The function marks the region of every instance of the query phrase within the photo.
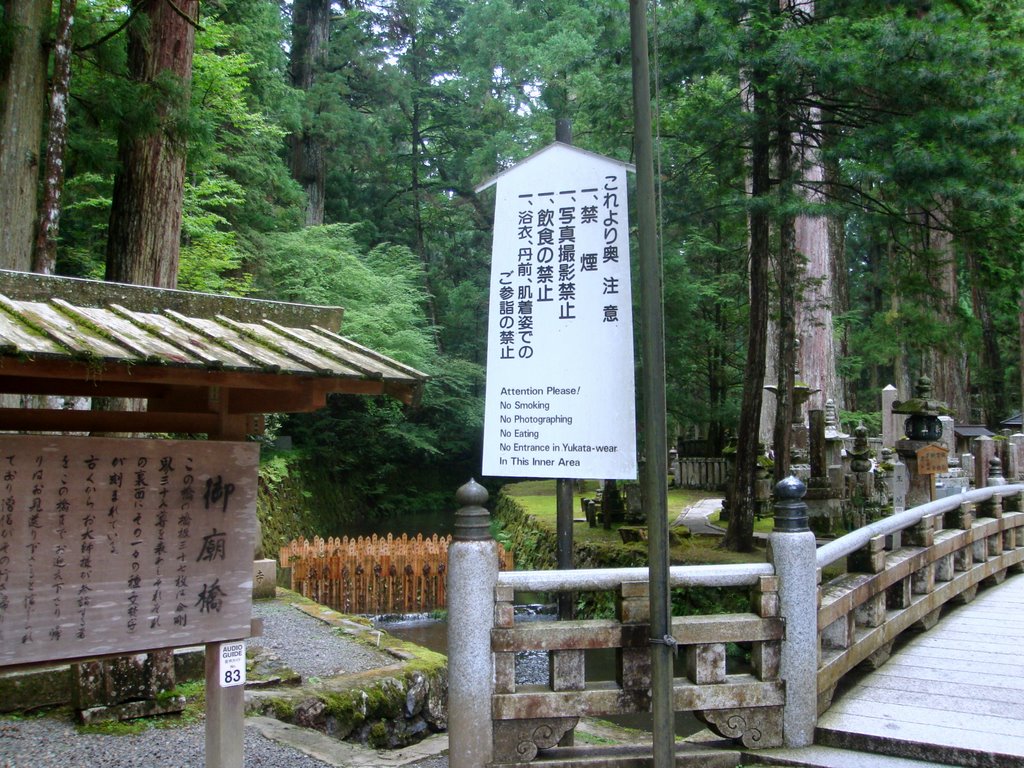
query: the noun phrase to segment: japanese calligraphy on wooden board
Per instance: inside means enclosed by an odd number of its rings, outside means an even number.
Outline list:
[[[250,443],[86,438],[12,435],[0,437],[0,666],[183,646],[249,636],[255,534],[258,445]]]
[[[494,476],[631,479],[637,475],[633,344],[627,192],[629,165],[557,142],[496,177],[496,208],[493,238],[483,456],[483,474]]]
[[[930,475],[949,472],[948,459],[948,453],[945,447],[933,444],[928,444],[916,451],[917,467],[917,473],[920,475]]]

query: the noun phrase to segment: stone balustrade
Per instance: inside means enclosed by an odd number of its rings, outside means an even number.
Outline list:
[[[817,679],[818,711],[827,709],[837,684],[845,674],[863,662],[876,667],[887,659],[897,635],[910,628],[927,629],[934,625],[944,604],[971,601],[982,584],[1002,582],[1008,571],[1019,572],[1024,566],[1024,485],[985,488],[925,504],[867,526],[816,549],[817,566],[823,570],[846,559],[846,573],[821,584],[818,623],[820,656]]]
[[[1024,485],[993,486],[932,502],[875,522],[818,548],[808,526],[803,483],[792,477],[776,486],[775,530],[769,538],[768,563],[724,566],[678,566],[670,569],[670,587],[748,588],[751,610],[742,613],[673,617],[672,635],[684,660],[673,683],[673,709],[692,712],[716,732],[748,747],[805,746],[812,743],[817,714],[828,706],[837,682],[857,665],[881,663],[901,631],[933,625],[946,602],[972,600],[980,584],[996,583],[1024,564]],[[497,552],[487,532],[483,489],[464,485],[465,508],[480,518],[470,534],[453,540],[449,581],[450,761],[453,768],[521,765],[568,744],[579,717],[650,712],[651,700],[648,574],[647,568],[498,572]],[[615,619],[515,623],[513,601],[516,590],[548,593],[612,591],[616,599]],[[549,654],[549,679],[546,685],[516,684],[516,654],[525,650]],[[585,672],[585,652],[603,648],[615,651],[614,679],[592,680]],[[725,650],[731,642],[751,649],[749,670],[733,670]],[[821,584],[820,572],[845,565],[843,574]],[[589,746],[573,747],[574,759],[585,759]],[[600,764],[618,764],[605,746]]]
[[[495,765],[523,762],[559,742],[581,716],[603,717],[651,711],[649,599],[646,568],[548,572],[509,572],[498,576],[491,647],[494,657],[494,693],[492,699]],[[744,613],[674,617],[672,629],[686,673],[674,681],[674,710],[693,712],[720,735],[741,740],[747,747],[781,745],[784,690],[779,674],[780,648],[785,629],[779,615],[777,582],[768,565],[675,567],[670,570],[670,586],[744,586],[751,590],[751,611]],[[514,623],[512,599],[516,588],[560,593],[612,588],[616,596],[616,619]],[[549,653],[549,682],[545,685],[516,685],[516,654],[523,651],[540,651]],[[615,649],[614,680],[586,680],[584,655],[590,649]],[[750,644],[751,670],[731,670],[725,647],[730,643]]]

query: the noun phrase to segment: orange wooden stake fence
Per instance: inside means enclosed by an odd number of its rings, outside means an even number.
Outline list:
[[[280,549],[279,564],[291,568],[291,589],[321,604],[342,612],[357,614],[420,613],[446,607],[447,552],[452,537],[424,536],[394,538],[391,534],[381,538],[375,534],[371,537],[295,540]],[[512,570],[512,555],[498,544],[501,570]]]

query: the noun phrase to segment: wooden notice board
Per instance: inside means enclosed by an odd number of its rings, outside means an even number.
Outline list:
[[[916,452],[917,466],[917,473],[920,475],[931,475],[949,472],[948,459],[948,451],[944,446],[929,444],[921,448]]]
[[[250,624],[255,533],[258,447],[255,443],[91,438],[58,436],[0,435],[0,666],[174,647],[248,637]]]

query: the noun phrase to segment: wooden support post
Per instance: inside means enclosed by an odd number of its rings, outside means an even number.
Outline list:
[[[205,652],[205,675],[206,715],[205,738],[205,768],[243,768],[244,746],[244,684],[222,687],[220,658],[222,648],[226,643],[206,643]]]

